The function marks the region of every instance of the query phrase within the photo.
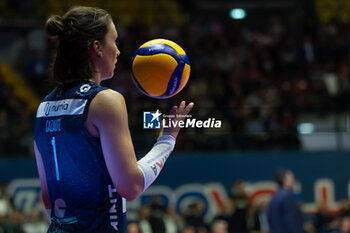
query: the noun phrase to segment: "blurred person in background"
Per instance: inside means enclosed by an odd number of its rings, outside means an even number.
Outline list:
[[[308,221],[309,222],[305,222],[304,227],[305,231],[308,233],[318,233],[318,232],[312,223]]]
[[[213,222],[211,229],[211,233],[229,233],[228,230],[228,225],[226,221],[222,220],[217,220]]]
[[[48,228],[48,222],[44,220],[44,219],[41,215],[43,214],[41,213],[40,213],[38,209],[34,209],[34,207],[30,212],[28,217],[25,222],[22,226],[23,231],[26,233],[46,233]]]
[[[155,195],[152,199],[150,206],[150,212],[151,214],[149,220],[153,233],[164,233],[165,231],[165,223],[163,220],[165,212],[166,207],[164,205],[162,201],[163,201],[160,195]]]
[[[127,226],[127,233],[145,233],[147,232],[143,232],[141,231],[139,226],[137,222],[129,222]]]
[[[181,232],[182,233],[197,233],[196,228],[194,226],[190,225],[185,225]]]
[[[9,217],[6,222],[3,223],[3,228],[4,228],[6,233],[8,232],[15,233],[25,233],[22,228],[22,225],[24,221],[24,216],[21,210],[15,209],[14,209],[9,216]]]
[[[327,213],[327,209],[325,205],[322,203],[320,204],[319,205],[317,211],[314,217],[314,225],[318,233],[326,233],[328,229],[328,223],[330,223],[332,219],[330,215]]]
[[[184,219],[186,226],[191,226],[195,227],[196,232],[207,232],[207,226],[203,219],[204,209],[205,207],[203,202],[199,200],[189,205],[187,210],[184,214]]]
[[[247,232],[247,222],[246,222],[248,211],[249,204],[248,200],[248,196],[245,190],[244,185],[245,181],[241,178],[237,178],[234,182],[234,183],[231,189],[231,198],[234,203],[235,208],[234,209],[234,214],[235,224],[234,231],[239,233],[243,232]]]
[[[340,210],[339,215],[342,217],[350,216],[350,200],[346,199],[342,200],[340,202]]]
[[[226,202],[225,203],[224,208],[218,212],[218,213],[213,219],[214,222],[219,220],[227,222],[228,230],[231,233],[243,233],[247,232],[247,224],[249,217],[248,215],[243,215],[239,212],[237,212],[236,203],[236,201],[232,198],[228,198]]]
[[[350,216],[346,216],[341,219],[339,229],[331,232],[332,233],[350,233]]]
[[[231,198],[227,198],[229,199],[225,200],[222,210],[220,207],[217,211],[218,211],[216,216],[214,216],[213,221],[213,222],[218,221],[218,220],[227,222],[228,225],[231,219],[231,215],[232,216],[235,210],[234,204]]]
[[[178,215],[173,207],[167,207],[165,211],[165,214],[163,218],[164,223],[165,227],[165,233],[175,233],[179,232],[179,230],[183,223],[182,220],[182,218]]]
[[[267,214],[267,208],[268,202],[264,200],[254,204],[250,204],[250,206],[247,217],[247,222],[248,232],[252,232],[269,233],[269,228]]]
[[[151,211],[150,207],[145,205],[143,207],[142,205],[140,209],[139,210],[139,227],[142,233],[153,233],[152,228],[150,223]]]
[[[3,233],[5,230],[7,220],[8,222],[9,217],[12,212],[12,207],[11,202],[9,198],[7,190],[8,190],[8,184],[6,183],[1,183],[0,186],[0,232]]]
[[[272,233],[304,233],[303,225],[304,223],[301,210],[299,204],[295,198],[293,193],[294,179],[294,175],[292,171],[287,169],[282,168],[277,170],[275,176],[275,180],[278,184],[279,188],[276,193],[272,196],[268,208],[268,220],[271,232]]]
[[[4,223],[12,212],[12,204],[10,199],[8,195],[8,185],[7,183],[4,183],[0,184],[0,225],[3,221]]]
[[[269,231],[268,217],[267,214],[268,203],[267,201],[263,201],[259,203],[257,213],[259,225],[259,229],[261,233],[268,233]]]

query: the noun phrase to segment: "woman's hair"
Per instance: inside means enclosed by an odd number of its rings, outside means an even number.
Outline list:
[[[62,16],[56,15],[49,17],[46,23],[46,31],[49,36],[56,37],[58,40],[58,46],[53,68],[53,75],[56,81],[60,83],[70,82],[76,80],[87,80],[93,77],[96,71],[90,53],[90,49],[93,41],[97,40],[103,45],[105,44],[105,36],[108,31],[108,27],[112,21],[110,14],[104,10],[99,8],[91,7],[75,6]]]

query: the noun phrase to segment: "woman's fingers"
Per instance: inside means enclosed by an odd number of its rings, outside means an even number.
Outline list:
[[[180,104],[179,108],[177,112],[179,114],[183,115],[187,115],[193,107],[194,105],[194,103],[192,102],[186,106],[185,105],[185,101],[182,101]]]
[[[177,112],[178,108],[176,105],[172,107],[170,111],[170,115],[175,115]]]
[[[181,109],[181,111],[185,108],[186,104],[186,102],[185,101],[181,101],[179,108],[180,111]]]
[[[188,114],[190,112],[194,105],[194,104],[192,101],[191,103],[187,105],[188,106],[184,109],[184,113],[185,115]]]
[[[192,102],[186,106],[186,102],[182,100],[178,108],[175,104],[171,109],[170,111],[170,115],[174,115],[174,118],[180,119],[184,118],[183,116],[188,114],[190,112],[194,105],[194,103]],[[178,115],[182,115],[180,117],[176,116]]]
[[[163,128],[160,134],[161,135],[165,134],[173,136],[175,138],[176,138],[180,130],[180,124],[176,123],[179,121],[183,121],[186,117],[186,115],[190,112],[194,105],[194,103],[192,102],[186,106],[186,102],[182,100],[179,106],[174,105],[171,109],[170,112],[171,117],[167,120],[170,122],[171,121],[174,123],[169,125],[171,126],[169,127]]]

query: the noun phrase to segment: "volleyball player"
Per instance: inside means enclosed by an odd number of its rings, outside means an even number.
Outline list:
[[[125,232],[126,220],[125,199],[133,200],[150,186],[156,178],[174,147],[179,128],[175,127],[164,129],[161,133],[153,147],[141,160],[137,162],[128,126],[128,119],[126,105],[122,95],[110,89],[100,86],[100,81],[112,78],[120,51],[116,45],[118,34],[110,15],[103,9],[79,6],[71,8],[64,16],[51,16],[46,23],[46,30],[49,35],[57,38],[58,46],[53,69],[54,77],[59,84],[41,103],[37,112],[34,130],[34,146],[42,190],[42,197],[51,223],[48,232],[99,232],[103,233],[116,232]],[[183,100],[179,106],[174,106],[169,113],[185,115],[193,108],[193,102],[187,105]]]

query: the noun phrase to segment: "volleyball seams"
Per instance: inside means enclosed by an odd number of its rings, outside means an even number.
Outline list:
[[[184,87],[188,80],[190,69],[189,59],[182,48],[173,42],[162,39],[157,39],[145,43],[137,50],[132,60],[132,66],[131,73],[134,84],[139,88],[142,93],[154,98],[166,98],[175,95]],[[155,76],[159,76],[157,84],[156,82],[150,80]],[[159,59],[156,63],[151,59]]]

